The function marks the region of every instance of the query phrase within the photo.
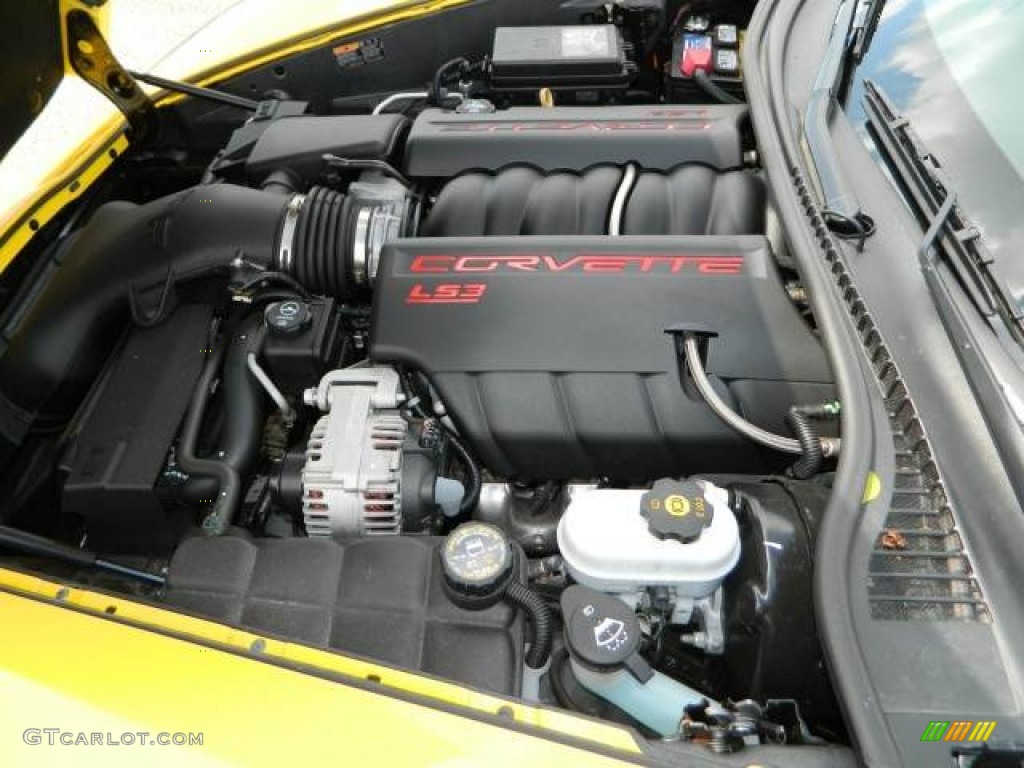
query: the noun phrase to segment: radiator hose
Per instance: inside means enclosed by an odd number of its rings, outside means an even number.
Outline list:
[[[227,465],[236,472],[242,481],[247,477],[257,458],[263,424],[263,393],[258,383],[247,369],[247,357],[250,352],[259,352],[265,331],[259,314],[242,321],[232,335],[224,356],[221,377],[223,383],[225,422],[222,436],[218,443],[216,461]],[[217,496],[224,485],[223,471],[189,470],[181,464],[181,446],[179,445],[178,457],[181,468],[190,474],[189,480],[176,488],[176,495],[187,503],[198,504]],[[229,499],[230,512],[232,516],[237,503]],[[197,436],[190,435],[191,440],[196,440]]]
[[[202,531],[208,535],[223,535],[230,525],[241,493],[241,479],[237,469],[225,461],[198,457],[196,453],[199,432],[210,396],[225,356],[224,344],[216,344],[209,355],[201,373],[188,410],[178,443],[177,460],[179,467],[188,474],[214,477],[217,482],[216,496],[212,500],[212,510],[202,522]]]

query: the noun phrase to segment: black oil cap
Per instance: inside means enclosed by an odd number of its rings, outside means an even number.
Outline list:
[[[634,612],[620,599],[580,585],[573,585],[564,591],[560,600],[565,624],[565,637],[568,648],[576,659],[590,668],[600,671],[614,671],[621,668],[627,669],[641,682],[647,682],[654,674],[639,654],[641,635],[640,623]]]
[[[299,333],[310,323],[312,315],[309,305],[303,301],[295,299],[291,299],[283,301],[275,302],[266,307],[264,316],[266,324],[271,333],[278,335],[291,335]]]
[[[502,598],[514,571],[515,559],[511,544],[503,531],[494,525],[478,522],[469,522],[458,526],[450,533],[440,549],[443,579],[446,593],[455,604],[471,610],[481,610],[495,604]]]
[[[657,481],[641,500],[641,514],[647,519],[650,532],[659,539],[674,539],[684,543],[694,542],[699,539],[705,528],[711,525],[713,517],[713,507],[706,498],[700,484],[691,480],[662,479]]]

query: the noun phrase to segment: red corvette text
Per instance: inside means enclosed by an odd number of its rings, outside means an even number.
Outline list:
[[[565,259],[559,259],[552,255],[517,254],[513,255],[488,255],[418,255],[411,262],[410,271],[419,274],[458,274],[528,272],[539,273],[584,273],[593,274],[646,273],[677,274],[683,272],[692,272],[703,275],[739,275],[745,270],[743,256],[692,255],[577,254]],[[472,286],[479,289],[486,286]]]

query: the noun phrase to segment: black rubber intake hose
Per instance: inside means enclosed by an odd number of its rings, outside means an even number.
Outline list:
[[[256,314],[241,322],[232,334],[224,360],[222,373],[223,393],[222,409],[225,415],[223,434],[218,444],[216,460],[226,464],[238,474],[240,481],[246,480],[254,465],[258,456],[264,419],[264,396],[262,388],[247,368],[247,357],[250,352],[259,353],[265,333],[261,316]],[[176,491],[182,500],[195,504],[216,497],[221,487],[222,480],[220,472],[194,474]]]
[[[354,231],[356,222],[351,200],[341,193],[323,187],[313,187],[306,196],[298,215],[294,236],[292,274],[307,290],[346,299],[354,296],[360,291],[355,279]]]
[[[167,304],[176,284],[223,270],[239,256],[262,267],[271,264],[275,255],[283,213],[288,200],[284,196],[231,185],[209,185],[190,189],[143,205],[118,201],[100,207],[85,226],[68,238],[54,257],[59,267],[24,312],[0,358],[0,446],[17,446],[34,421],[61,423],[71,415],[103,366],[131,315],[131,296],[135,298],[137,320],[155,320],[145,309]]]
[[[553,619],[551,609],[539,594],[520,582],[513,580],[506,589],[505,599],[521,608],[530,618],[534,633],[533,642],[524,662],[532,669],[540,669],[546,664],[551,652],[553,632]]]
[[[802,451],[800,458],[791,466],[790,471],[794,478],[804,480],[814,476],[819,472],[824,458],[824,454],[820,437],[809,416],[799,408],[795,407],[789,410],[786,417],[786,422],[800,444]]]

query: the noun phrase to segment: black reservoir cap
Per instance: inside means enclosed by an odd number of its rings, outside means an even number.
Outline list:
[[[670,479],[657,480],[650,491],[641,498],[641,514],[647,519],[650,532],[659,539],[674,539],[684,543],[697,542],[705,528],[711,525],[713,518],[713,506],[706,500],[702,488],[697,482],[690,480],[683,481]]]
[[[640,623],[634,612],[620,599],[580,585],[573,585],[564,591],[561,600],[563,615],[565,622],[565,638],[570,651],[576,659],[587,666],[597,670],[614,671],[619,668],[627,668],[642,684],[653,676],[651,669],[639,655],[641,636]]]
[[[513,574],[515,559],[510,543],[503,531],[494,525],[477,522],[471,522],[460,525],[450,533],[440,550],[444,588],[450,599],[461,607],[473,610],[481,610],[491,606],[501,599]]]

